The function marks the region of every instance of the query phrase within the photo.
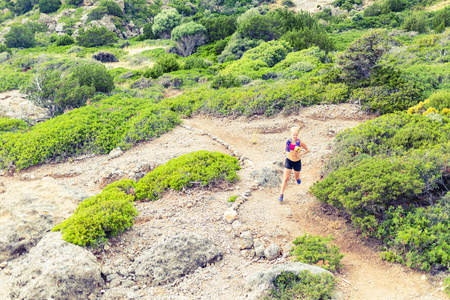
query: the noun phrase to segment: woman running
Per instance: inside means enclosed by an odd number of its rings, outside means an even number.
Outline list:
[[[283,202],[284,193],[291,173],[291,170],[294,169],[294,178],[299,185],[301,182],[300,178],[301,162],[301,158],[309,152],[309,150],[305,143],[299,139],[298,134],[299,136],[300,127],[291,127],[292,138],[287,141],[284,150],[284,154],[288,153],[285,163],[285,166],[283,180],[281,188],[281,194],[279,200],[281,202]],[[303,147],[304,151],[300,152]]]

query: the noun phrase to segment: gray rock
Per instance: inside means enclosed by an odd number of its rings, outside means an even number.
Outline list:
[[[145,252],[137,258],[134,264],[137,282],[144,282],[154,286],[165,284],[172,282],[176,279],[188,274],[192,273],[199,267],[206,267],[208,263],[211,263],[222,258],[222,251],[213,245],[211,241],[206,238],[190,233],[178,233],[173,236],[160,241],[151,249]]]
[[[241,241],[241,249],[251,249],[253,246],[253,239],[252,235],[250,231],[245,231],[240,235]]]
[[[52,229],[57,224],[68,218],[76,208],[79,202],[79,198],[75,199],[74,193],[67,188],[60,186],[53,178],[47,177],[41,180],[29,182],[25,185],[20,182],[15,183],[8,186],[5,192],[0,194],[0,213],[3,217],[0,227],[0,261],[9,260],[29,251],[29,249],[39,241],[45,233]]]
[[[315,275],[324,273],[331,274],[331,273],[317,266],[313,266],[298,262],[278,265],[268,271],[255,273],[248,278],[247,279],[246,285],[249,291],[252,291],[248,296],[249,299],[261,299],[268,295],[270,291],[274,287],[273,282],[276,278],[282,271],[291,272],[297,275],[304,271],[308,271]]]
[[[134,281],[130,280],[126,280],[122,281],[122,287],[127,288],[135,286],[137,284]]]
[[[112,288],[105,291],[105,292],[101,298],[101,300],[120,300],[128,298],[126,297],[129,290],[121,287],[115,287],[117,288]]]
[[[14,299],[87,299],[89,295],[96,292],[99,287],[103,285],[103,280],[101,276],[100,267],[94,255],[84,248],[63,241],[61,233],[57,232],[51,232],[44,236],[40,242],[24,258],[12,267],[11,282],[11,291],[10,296]]]
[[[254,177],[256,177],[256,179],[261,186],[265,187],[274,188],[279,186],[281,182],[280,177],[276,171],[270,168],[266,167],[259,171],[254,171],[250,174]]]
[[[112,159],[118,157],[123,154],[123,152],[120,147],[118,147],[114,149],[109,153],[109,158]]]
[[[262,245],[261,245],[259,246],[256,248],[255,247],[255,252],[256,256],[261,257],[265,257],[264,251],[265,253],[265,247]]]
[[[280,248],[279,246],[275,244],[271,244],[264,250],[264,254],[265,256],[268,260],[272,260],[276,258],[280,253]]]

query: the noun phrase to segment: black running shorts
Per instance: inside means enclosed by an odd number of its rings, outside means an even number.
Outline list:
[[[286,158],[285,164],[285,168],[288,169],[294,169],[294,171],[298,171],[297,172],[301,170],[301,160],[295,162],[290,160],[291,159]]]

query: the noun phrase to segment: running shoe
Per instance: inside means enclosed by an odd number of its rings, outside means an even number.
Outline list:
[[[282,193],[279,199],[279,202],[283,202],[283,195]]]
[[[297,184],[301,184],[301,179],[297,179]]]

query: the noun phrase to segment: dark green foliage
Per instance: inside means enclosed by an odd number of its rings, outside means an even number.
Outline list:
[[[0,133],[7,132],[13,132],[19,130],[24,130],[28,128],[28,127],[27,123],[22,120],[18,119],[12,119],[8,118],[0,117]]]
[[[402,113],[395,113],[382,116],[367,122],[351,130],[344,131],[337,136],[337,141],[334,149],[334,153],[325,167],[325,174],[332,172],[357,160],[361,156],[365,155],[376,156],[393,156],[402,155],[406,152],[413,149],[425,149],[450,140],[450,124],[435,121],[425,116]]]
[[[4,133],[0,141],[0,167],[4,167],[9,164],[15,165],[18,169],[22,169],[58,158],[64,158],[83,153],[107,153],[118,146],[124,149],[138,142],[155,138],[171,129],[180,122],[175,114],[159,105],[153,104],[150,98],[132,98],[124,94],[119,94],[96,103],[76,109],[37,125],[22,133]]]
[[[386,260],[403,263],[409,267],[429,271],[433,265],[440,265],[446,268],[450,268],[450,194],[446,194],[436,205],[414,209],[414,206],[407,209],[399,207],[392,207],[386,214],[383,223],[373,229],[377,237],[383,240],[390,249],[381,255]]]
[[[157,36],[153,34],[152,28],[153,24],[154,23],[148,22],[150,23],[146,23],[143,28],[143,35],[144,39],[157,39]]]
[[[290,43],[289,44],[293,47],[295,51],[299,51],[305,49],[316,46],[328,52],[334,50],[334,43],[324,28],[318,25],[312,28],[306,27],[302,29],[288,32],[280,38]]]
[[[343,255],[339,253],[339,248],[330,242],[334,239],[330,236],[326,238],[307,234],[297,237],[293,242],[294,246],[290,252],[290,254],[294,256],[295,261],[298,261],[309,264],[315,264],[320,263],[322,268],[334,272],[339,271],[343,265],[340,262],[343,257]]]
[[[446,27],[450,26],[450,8],[448,7],[445,8],[438,13],[437,13],[432,20],[432,24],[435,31],[439,33],[444,31]]]
[[[183,69],[188,70],[192,69],[197,68],[205,69],[209,67],[202,58],[189,57],[185,62]]]
[[[214,45],[214,50],[216,55],[220,55],[224,50],[228,43],[228,40],[218,40]]]
[[[382,7],[378,4],[376,2],[372,4],[364,10],[364,17],[370,17],[379,16],[381,13]]]
[[[353,5],[358,5],[362,4],[362,1],[360,0],[337,0],[332,3],[332,4],[337,7],[339,7],[343,10],[347,10],[350,11],[355,8],[354,7]]]
[[[295,299],[323,300],[332,298],[335,284],[335,280],[333,276],[329,274],[324,274],[314,275],[307,271],[301,272],[297,275],[293,273],[282,271],[273,282],[274,288],[270,291],[270,295],[263,299],[278,299],[282,300]]]
[[[226,37],[230,36],[235,32],[237,28],[237,24],[235,16],[227,16],[221,15],[221,16],[209,18],[205,18],[198,21],[205,27],[206,31],[206,36],[208,43],[225,39]]]
[[[386,13],[391,12],[389,11],[395,12],[399,12],[403,10],[406,6],[406,2],[403,0],[385,0],[383,3],[383,12]]]
[[[80,85],[85,86],[94,86],[96,92],[108,93],[114,88],[114,84],[113,80],[111,76],[108,72],[105,66],[97,63],[85,63],[76,67],[73,71],[73,76],[78,80]]]
[[[373,67],[377,65],[383,55],[389,48],[389,39],[385,30],[372,30],[367,33],[347,47],[345,52],[338,56],[338,61],[337,63],[338,67],[342,69],[344,78],[350,81],[361,80],[368,79],[373,71]]]
[[[23,25],[16,25],[11,27],[10,31],[4,36],[5,40],[5,43],[8,48],[29,48],[35,46],[35,35],[33,31],[29,26]]]
[[[372,158],[367,158],[356,164],[341,167],[336,171],[329,174],[323,181],[315,183],[311,190],[318,199],[333,206],[341,209],[356,217],[363,217],[371,215],[381,218],[386,210],[391,206],[398,203],[412,203],[416,202],[420,203],[420,199],[416,195],[420,194],[424,188],[424,184],[414,165],[411,165],[394,159]]]
[[[107,13],[107,8],[103,6],[100,6],[96,7],[90,11],[88,17],[87,22],[89,22],[93,20],[99,20],[103,18]]]
[[[243,21],[239,25],[237,31],[243,38],[247,38],[253,40],[260,40],[269,41],[278,39],[286,32],[283,26],[283,22],[274,14],[270,14],[264,15],[257,15]]]
[[[107,30],[105,26],[99,27],[95,27],[95,26],[82,33],[77,37],[77,41],[80,46],[87,47],[93,47],[100,46],[109,45],[113,44],[116,40],[116,34]]]
[[[3,65],[0,69],[0,90],[1,92],[11,90],[19,89],[21,85],[28,81],[31,76],[32,75],[28,72],[24,73],[22,72],[18,72],[13,68],[10,66]]]
[[[223,181],[231,183],[235,182],[240,179],[235,172],[241,168],[236,158],[217,152],[198,151],[192,153],[186,154],[171,160],[164,165],[158,167],[140,180],[136,186],[136,198],[139,200],[147,199],[148,200],[157,200],[166,189],[182,190],[184,188],[192,186],[194,182],[199,182],[203,186],[213,185]]]
[[[71,109],[83,106],[86,103],[87,99],[93,96],[95,92],[95,88],[90,86],[80,86],[78,79],[71,76],[62,77],[62,72],[55,70],[36,75],[22,88],[22,92],[27,95],[30,100],[37,106],[47,109],[51,116],[62,114],[67,109]]]
[[[282,3],[283,6],[290,7],[288,8],[294,7],[296,6],[294,2],[290,0],[283,0]]]
[[[123,12],[119,5],[116,2],[109,0],[105,1],[100,2],[100,6],[105,7],[107,11],[107,14],[110,15],[118,17],[123,17]]]
[[[33,5],[31,0],[16,0],[14,6],[13,4],[12,10],[19,15],[24,14],[29,11],[33,8]]]
[[[237,60],[243,56],[244,52],[259,45],[263,41],[259,40],[257,41],[246,38],[242,38],[238,35],[234,35],[230,40],[225,48],[217,59],[220,64],[227,61],[232,61]]]
[[[83,2],[83,0],[68,0],[64,2],[66,3],[65,4],[77,6],[81,5]]]
[[[405,19],[404,24],[403,26],[405,30],[410,31],[416,31],[419,33],[425,33],[427,30],[427,24],[426,19],[423,14],[417,13],[413,13],[412,15]]]
[[[155,79],[159,78],[161,76],[165,73],[167,73],[179,70],[180,66],[175,58],[176,57],[172,54],[163,54],[158,57],[155,65],[144,73],[144,76],[148,78],[151,77]]]
[[[241,86],[241,82],[235,77],[233,75],[229,74],[230,75],[220,75],[216,76],[211,84],[211,88],[215,89],[224,88],[238,87]]]
[[[6,52],[10,54],[12,54],[12,50],[8,48],[5,44],[0,44],[0,53],[5,52]]]
[[[263,42],[258,46],[254,48],[249,50],[244,54],[243,59],[250,59],[255,60],[259,59],[267,64],[268,67],[272,67],[281,61],[284,60],[291,49],[287,42],[280,41],[272,41],[268,42]],[[240,64],[239,60],[236,64]]]
[[[105,242],[109,238],[116,237],[122,232],[131,227],[134,223],[134,218],[138,215],[138,211],[134,206],[134,196],[127,194],[117,187],[107,187],[99,194],[85,200],[78,206],[73,215],[63,222],[53,228],[53,231],[61,231],[63,239],[70,243],[81,246],[97,246]]]
[[[51,13],[57,11],[61,5],[61,1],[59,0],[39,0],[38,4],[39,6],[39,10],[43,13]]]
[[[56,45],[58,46],[62,46],[71,45],[75,43],[75,39],[71,36],[66,34],[65,35],[59,36],[56,41]]]

